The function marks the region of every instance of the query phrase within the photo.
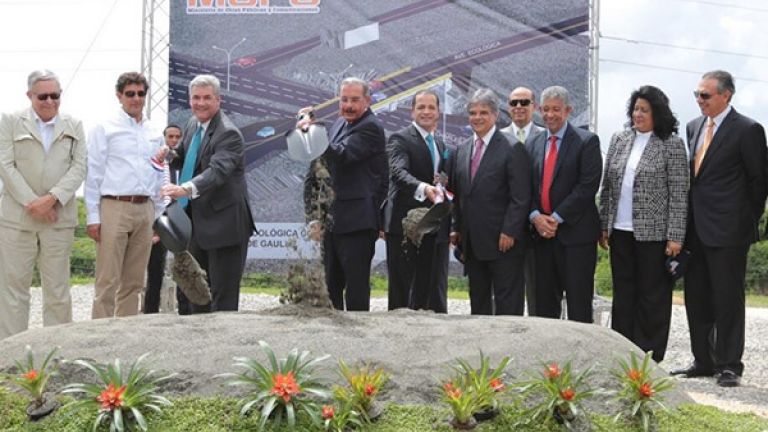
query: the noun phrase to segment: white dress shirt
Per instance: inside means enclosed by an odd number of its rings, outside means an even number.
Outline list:
[[[164,211],[163,200],[160,195],[160,189],[163,183],[163,172],[154,168],[151,161],[164,141],[160,130],[152,126],[145,117],[139,124],[121,108],[118,113],[95,127],[90,133],[88,142],[87,172],[84,190],[88,225],[101,223],[99,209],[101,197],[105,195],[121,196],[126,195],[140,195],[149,197],[154,201],[156,217]]]
[[[47,122],[43,121],[33,109],[32,112],[41,135],[42,142],[45,152],[48,153],[52,144],[53,140],[53,136],[56,123],[58,119],[58,115],[53,117],[52,119]]]
[[[729,114],[732,109],[732,105],[728,105],[723,111],[712,119],[714,123],[713,132],[713,138],[723,121],[725,117]],[[706,133],[707,124],[709,123],[709,117],[707,117],[702,128],[697,141],[696,146],[693,152],[688,155],[691,161],[695,158],[695,155],[698,150],[703,144]]]
[[[634,181],[639,163],[643,153],[652,134],[652,130],[647,132],[637,132],[629,155],[627,159],[622,182],[616,216],[613,228],[618,230],[629,231],[633,231],[633,191]]]

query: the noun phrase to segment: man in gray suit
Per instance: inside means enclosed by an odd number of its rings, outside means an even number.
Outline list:
[[[511,137],[510,141],[516,140],[524,145],[530,156],[532,152],[532,144],[535,137],[540,133],[544,131],[543,127],[536,125],[533,121],[533,114],[537,107],[534,90],[524,87],[517,87],[509,94],[508,103],[508,110],[512,123],[500,131]],[[535,267],[533,243],[528,241],[525,257],[524,272],[527,309],[530,316],[535,315]]]
[[[178,157],[172,161],[171,168],[180,169],[179,185],[167,185],[163,187],[163,194],[179,199],[191,218],[194,233],[189,250],[207,273],[211,290],[212,300],[210,304],[201,306],[193,305],[181,298],[179,302],[179,314],[199,312],[238,310],[240,285],[246,259],[248,243],[254,227],[248,202],[244,173],[244,151],[243,138],[237,127],[220,109],[220,84],[218,79],[211,75],[198,75],[189,83],[189,98],[193,116],[188,123],[184,132],[182,145],[177,148]]]
[[[451,172],[449,188],[454,194],[453,223],[450,241],[456,246],[461,246],[465,257],[465,264],[469,280],[470,301],[472,314],[508,314],[523,315],[524,284],[523,277],[524,251],[527,234],[527,217],[531,196],[530,160],[524,146],[518,142],[512,143],[494,126],[498,116],[498,102],[495,94],[489,89],[478,89],[468,101],[469,122],[474,132],[471,140],[458,148]]]

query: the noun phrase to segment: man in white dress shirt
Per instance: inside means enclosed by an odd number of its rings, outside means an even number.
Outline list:
[[[43,324],[47,326],[71,322],[72,316],[71,300],[69,287],[70,265],[69,259],[77,220],[77,206],[75,195],[85,176],[85,139],[81,121],[59,112],[61,88],[57,75],[48,70],[38,70],[29,74],[27,96],[31,103],[31,107],[12,114],[3,115],[0,124],[0,177],[5,186],[0,203],[0,339],[26,330],[28,326],[30,303],[29,289],[32,282],[34,264],[38,264],[43,292]]]
[[[96,126],[89,135],[85,196],[87,212],[87,233],[97,244],[95,292],[92,313],[92,318],[135,315],[139,312],[139,300],[144,284],[144,272],[148,263],[152,242],[152,223],[161,214],[164,206],[159,194],[163,179],[163,171],[150,162],[164,142],[161,132],[151,126],[143,114],[149,83],[140,73],[128,72],[118,78],[116,89],[121,108],[114,116]]]

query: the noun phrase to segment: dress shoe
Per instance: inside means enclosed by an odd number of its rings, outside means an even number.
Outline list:
[[[695,364],[691,364],[691,365],[685,368],[670,371],[670,375],[681,375],[687,378],[700,377],[711,377],[715,375],[714,371],[709,369],[704,369],[699,367]]]
[[[718,386],[725,387],[735,387],[739,386],[740,382],[740,377],[732,371],[728,370],[724,370],[717,378],[717,382]]]

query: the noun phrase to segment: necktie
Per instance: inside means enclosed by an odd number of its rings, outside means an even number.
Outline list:
[[[526,138],[524,129],[520,128],[519,128],[516,135],[519,142],[524,143]]]
[[[435,167],[435,157],[436,149],[435,144],[434,137],[430,132],[426,137],[426,141],[430,154],[432,162],[433,167],[433,171]]]
[[[194,170],[196,163],[197,156],[202,139],[202,135],[203,129],[201,124],[196,131],[193,137],[189,147],[186,153],[179,180],[179,186],[190,180],[193,176]],[[190,198],[184,197],[179,199],[180,204],[184,209],[188,204]]]
[[[473,180],[475,176],[476,172],[481,160],[484,143],[482,139],[478,138],[475,143],[474,153],[471,160],[470,172],[471,176],[471,180]]]
[[[552,214],[552,209],[550,199],[550,189],[553,179],[554,171],[557,159],[558,152],[557,145],[557,136],[554,135],[550,137],[550,148],[548,153],[546,156],[543,169],[541,193],[541,205],[542,209],[545,214]]]
[[[698,150],[695,155],[694,162],[694,175],[698,175],[700,166],[711,142],[713,137],[715,123],[710,117],[705,134],[704,139],[701,146]]]

